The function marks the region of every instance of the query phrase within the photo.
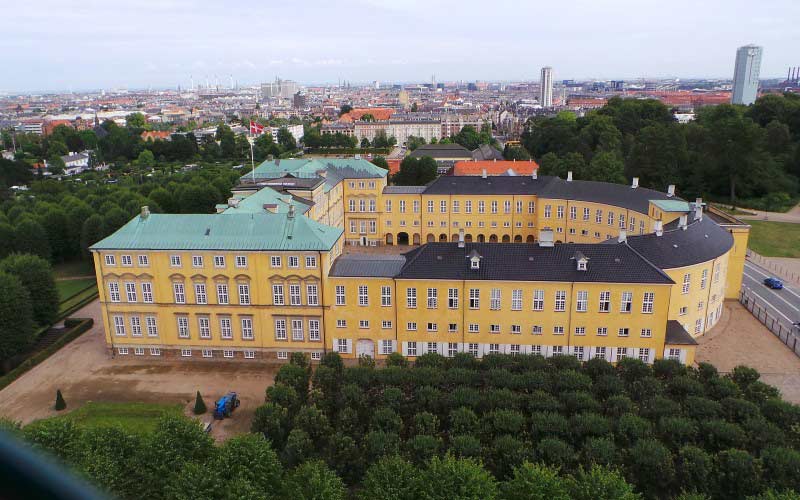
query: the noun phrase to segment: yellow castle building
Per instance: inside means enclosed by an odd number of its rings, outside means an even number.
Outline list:
[[[628,186],[542,176],[442,176],[425,187],[387,186],[386,171],[360,159],[334,160],[269,160],[244,177],[228,203],[217,207],[217,214],[152,214],[146,209],[117,232],[92,246],[108,347],[116,355],[225,359],[286,359],[292,351],[308,352],[314,360],[328,350],[346,357],[369,356],[380,358],[397,351],[410,358],[434,351],[447,357],[463,351],[479,357],[490,353],[572,355],[582,359],[635,357],[649,362],[662,357],[693,363],[696,337],[717,324],[725,298],[738,298],[749,227],[724,213],[676,198],[673,185],[664,193],[640,187],[636,179]],[[408,245],[404,253],[357,251],[360,246]]]

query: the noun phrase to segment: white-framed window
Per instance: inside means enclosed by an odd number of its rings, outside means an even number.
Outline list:
[[[603,214],[602,210],[598,209],[597,209],[595,213],[595,220],[596,224],[601,224],[602,222]]]
[[[132,259],[131,255],[121,255],[121,265],[127,267],[131,267],[132,265]]]
[[[358,302],[359,306],[369,306],[368,289],[368,285],[358,285]]]
[[[613,226],[614,224],[614,213],[610,211],[608,213],[608,224],[609,226]]]
[[[701,318],[702,319],[697,319],[695,323],[694,334],[698,334],[702,333],[703,329],[703,319]]]
[[[468,325],[468,332],[471,333],[479,333],[479,324],[475,323],[471,323],[469,324]]]
[[[616,350],[616,357],[618,361],[627,358],[627,348],[623,347],[618,347]]]
[[[392,200],[387,199],[385,202],[385,212],[390,213],[392,212]]]
[[[369,202],[369,212],[375,212],[376,210],[376,200],[374,199],[370,199]]]
[[[131,331],[131,335],[135,337],[142,337],[141,318],[137,315],[132,315],[130,318]]]
[[[203,256],[201,255],[193,255],[192,258],[192,266],[197,268],[202,267],[203,267]]]
[[[704,307],[705,304],[704,301],[699,301],[697,306],[697,310],[700,311],[702,311]]]
[[[460,205],[458,200],[453,200],[452,205],[452,212],[455,213],[459,213],[460,211]]]
[[[197,304],[207,304],[206,284],[200,283],[195,283],[194,287],[195,289],[195,298]]]
[[[202,349],[201,352],[202,357],[205,358],[212,358],[213,356],[213,351],[210,349]]]
[[[291,322],[292,336],[292,340],[297,341],[304,341],[304,336],[303,321],[300,319],[292,319]]]
[[[254,338],[253,323],[252,318],[246,318],[241,318],[241,335],[243,340],[253,340]]]
[[[108,282],[109,296],[109,300],[112,302],[120,302],[121,300],[119,286],[118,282]]]
[[[408,342],[407,347],[407,355],[410,356],[417,356],[417,342]]]
[[[226,358],[233,358],[234,356],[234,351],[232,350],[223,350],[223,357]]]
[[[531,330],[532,335],[542,335],[543,331],[543,327],[540,325],[533,325],[532,328],[532,332]]]
[[[433,213],[434,211],[434,201],[432,200],[428,200],[427,203],[427,213]]]
[[[276,256],[274,255],[270,257],[270,264],[272,268],[278,268],[282,267],[282,260],[281,256]]]
[[[417,329],[417,323],[415,322],[407,322],[407,325],[406,330],[409,331],[416,331]]]
[[[427,309],[434,309],[438,308],[438,289],[434,288],[427,288]]]
[[[585,327],[581,326],[577,327],[575,327],[575,335],[578,336],[585,336],[586,330],[585,332]]]
[[[438,325],[437,323],[429,322],[427,324],[427,331],[431,332],[435,332],[438,331]]]
[[[544,290],[534,290],[533,295],[533,311],[542,311],[544,308]]]
[[[588,291],[578,291],[576,299],[576,312],[587,312],[588,308]]]
[[[679,310],[679,315],[682,316],[686,315],[688,312],[688,307],[684,306],[681,306]]]
[[[485,202],[483,201],[479,201],[478,204],[478,213],[480,214],[484,214],[485,212]]]
[[[349,199],[348,202],[349,211],[351,212],[355,212],[356,210],[356,204],[354,199]]]
[[[382,355],[386,355],[391,354],[394,352],[393,346],[393,342],[390,340],[382,340],[380,344],[380,352]]]
[[[620,214],[618,217],[618,226],[619,228],[624,230],[626,227],[625,216],[624,214]]]
[[[610,312],[611,298],[611,291],[604,291],[600,293],[599,302],[599,312]]]
[[[680,357],[681,351],[680,349],[673,348],[669,348],[668,354],[667,358],[670,360],[680,361]]]
[[[214,267],[219,268],[224,268],[225,266],[225,256],[223,255],[215,255],[213,259],[214,261]]]
[[[124,317],[121,315],[114,315],[113,318],[114,327],[115,331],[115,335],[120,336],[125,336],[125,326]]]
[[[621,294],[620,313],[630,313],[632,310],[632,292],[623,291]]]
[[[280,306],[285,305],[284,288],[283,284],[272,284],[273,298],[273,305]]]
[[[554,326],[553,329],[553,334],[556,335],[564,335],[564,327],[562,326]]]
[[[275,336],[276,340],[287,340],[287,334],[286,319],[275,319]]]
[[[706,288],[708,279],[708,269],[703,269],[701,273],[700,288],[701,290]]]
[[[480,309],[480,289],[474,288],[469,289],[469,309]]]
[[[247,359],[254,359],[255,357],[255,351],[251,350],[245,350],[244,353],[244,358]]]
[[[129,353],[129,348],[127,347],[118,347],[117,349],[117,353],[120,355],[128,355]]]
[[[150,337],[157,337],[158,335],[157,316],[145,316],[145,323],[147,331],[147,335]]]
[[[479,344],[475,343],[469,343],[468,346],[468,353],[474,357],[478,357],[479,355]]]
[[[141,267],[148,267],[149,265],[149,260],[148,255],[138,255],[137,259],[138,261],[138,265]]]
[[[488,344],[488,354],[498,354],[500,353],[500,349],[499,344],[495,343],[492,343]]]
[[[305,259],[305,267],[309,269],[312,269],[317,267],[317,260],[316,256],[306,256]]]
[[[391,329],[393,324],[391,320],[382,320],[381,324],[381,328],[384,329]]]
[[[654,292],[646,292],[643,294],[642,313],[653,313],[654,305]]]
[[[608,332],[608,328],[606,327],[598,327],[597,330],[597,336],[601,336],[603,337],[607,336]]]
[[[149,351],[151,356],[159,356],[161,355],[161,351],[160,348],[150,348]]]
[[[242,283],[238,285],[239,303],[241,305],[250,305],[250,289],[248,284]]]
[[[490,333],[495,334],[499,334],[501,330],[501,326],[498,324],[490,324],[489,331]]]
[[[639,348],[638,353],[639,351],[639,358],[641,361],[648,362],[649,360],[650,353],[650,349],[648,348]]]
[[[456,288],[448,288],[448,309],[457,309],[459,306],[459,290]]]
[[[401,213],[405,213],[406,211],[406,205],[404,200],[400,200],[399,203],[399,212]]]
[[[458,344],[456,343],[448,343],[447,346],[447,356],[449,357],[453,357],[457,354],[458,350]]]
[[[170,266],[173,267],[181,267],[182,265],[181,255],[170,255]]]
[[[552,356],[557,356],[564,355],[564,346],[553,346],[552,351]]]
[[[217,291],[217,300],[218,304],[223,305],[227,305],[229,302],[228,285],[219,283],[216,287]]]
[[[548,204],[546,204],[544,208],[544,218],[551,218],[552,212],[552,206]]]
[[[211,337],[210,321],[209,317],[205,316],[199,316],[198,319],[199,338],[204,339],[210,339]]]
[[[220,333],[221,339],[228,340],[233,339],[232,330],[231,318],[226,316],[227,317],[220,317],[219,319],[220,329]]]
[[[315,306],[319,305],[318,292],[318,286],[315,284],[306,284],[307,298],[307,305],[311,306]]]
[[[652,336],[652,330],[649,328],[642,328],[641,331],[641,337],[644,338],[651,338]]]
[[[512,290],[512,294],[511,309],[516,311],[518,310],[522,310],[523,292],[520,288]]]
[[[289,256],[287,259],[289,269],[290,268],[299,268],[299,257],[297,256]]]
[[[370,327],[370,323],[369,320],[359,320],[359,328],[362,329],[367,329]]]
[[[618,329],[618,336],[621,337],[628,337],[629,335],[629,328],[627,327],[622,327]]]
[[[320,361],[321,359],[322,353],[318,351],[316,351],[311,353],[311,360],[316,361]]]
[[[108,266],[116,266],[116,260],[114,255],[112,254],[106,254],[104,257],[105,265]]]
[[[688,294],[690,289],[691,279],[691,275],[690,273],[686,273],[683,277],[682,287],[682,291],[681,289],[682,294]]]
[[[180,304],[186,304],[185,289],[183,283],[174,282],[173,285],[174,299],[175,303]]]
[[[588,207],[584,207],[583,210],[583,221],[589,221],[590,217],[590,210]]]
[[[490,310],[501,310],[501,289],[497,288],[492,288],[490,291]]]
[[[446,213],[447,211],[447,201],[445,200],[441,200],[440,203],[440,213]]]
[[[555,291],[555,306],[554,310],[557,312],[565,311],[566,299],[566,291]]]
[[[149,282],[141,282],[141,288],[143,300],[144,303],[153,303],[154,299],[152,289],[152,284]]]
[[[336,285],[335,290],[335,301],[336,305],[345,305],[345,287],[342,285]]]
[[[564,217],[564,206],[559,205],[558,207],[557,205],[557,218],[559,219],[563,219]]]
[[[188,317],[183,315],[177,317],[178,333],[178,338],[190,338],[190,334],[189,327]]]
[[[381,307],[388,307],[392,305],[392,290],[390,286],[381,286]]]
[[[237,255],[235,258],[235,264],[237,268],[246,268],[248,264],[247,256],[245,255]]]
[[[531,354],[536,355],[542,355],[542,346],[540,345],[531,345]]]
[[[416,288],[409,287],[407,290],[407,308],[417,308],[417,292]]]
[[[337,319],[336,322],[336,327],[339,328],[346,328],[347,324],[346,320],[342,319]]]
[[[510,330],[512,334],[521,334],[521,325],[519,325],[513,324],[515,325],[511,325],[511,330]]]

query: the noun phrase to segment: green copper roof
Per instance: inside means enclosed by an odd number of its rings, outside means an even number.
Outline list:
[[[319,159],[287,159],[269,160],[264,162],[255,168],[255,172],[242,176],[242,180],[255,179],[273,179],[289,175],[300,178],[308,178],[319,177],[319,171],[326,171],[326,182],[331,180],[330,177],[335,177],[336,181],[347,178],[378,178],[385,177],[389,171],[376,166],[367,160],[351,158],[345,159],[334,159],[323,158]]]
[[[224,215],[208,214],[150,214],[146,219],[138,215],[113,234],[91,246],[91,250],[112,249],[171,250],[330,250],[341,236],[343,230],[321,224],[301,215],[290,217],[286,214],[275,214],[263,212]]]
[[[692,211],[687,201],[679,200],[650,200],[650,204],[651,203],[660,209],[665,212],[687,212]]]
[[[278,213],[287,213],[290,204],[295,207],[295,213],[305,214],[310,209],[310,205],[295,199],[290,194],[282,194],[271,188],[266,187],[247,196],[235,196],[240,200],[237,207],[229,207],[225,205],[226,209],[222,213],[226,215],[232,214],[251,213],[259,213],[265,211],[264,204],[273,204],[277,206]]]

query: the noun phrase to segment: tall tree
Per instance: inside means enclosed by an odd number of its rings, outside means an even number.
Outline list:
[[[27,290],[30,297],[35,298],[32,304],[33,319],[39,326],[46,326],[51,324],[55,321],[59,308],[59,297],[52,268],[49,262],[36,255],[24,254],[13,254],[0,261],[0,271],[16,276]]]
[[[34,326],[31,298],[27,290],[16,276],[0,271],[0,361],[4,361],[18,354],[26,349],[33,340]]]

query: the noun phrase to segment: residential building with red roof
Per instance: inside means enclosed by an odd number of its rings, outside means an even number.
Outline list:
[[[455,163],[452,174],[456,176],[481,176],[485,172],[487,176],[511,175],[524,176],[529,176],[539,169],[538,164],[532,160],[525,161],[505,160],[492,160],[488,161],[459,161]]]

